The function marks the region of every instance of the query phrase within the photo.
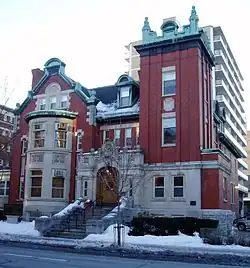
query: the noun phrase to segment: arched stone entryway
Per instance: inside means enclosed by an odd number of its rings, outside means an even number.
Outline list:
[[[116,168],[109,166],[108,167],[104,167],[98,170],[97,174],[96,183],[96,201],[97,205],[113,205],[117,203],[118,197],[117,185],[118,179],[117,181],[118,176],[118,172]]]

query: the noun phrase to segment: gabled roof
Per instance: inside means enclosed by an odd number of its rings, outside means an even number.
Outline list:
[[[16,108],[14,112],[16,113],[14,114],[20,114],[31,101],[33,97],[38,91],[48,80],[51,76],[58,75],[68,84],[70,89],[74,90],[82,100],[86,103],[88,103],[90,96],[89,91],[79,83],[74,81],[65,74],[65,68],[66,64],[59,59],[57,58],[52,58],[46,62],[44,66],[44,74],[43,76],[35,86],[29,91],[28,92],[28,96],[21,105]]]

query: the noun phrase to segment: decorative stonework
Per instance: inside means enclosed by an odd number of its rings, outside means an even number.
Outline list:
[[[46,89],[45,88],[45,93],[48,94],[56,94],[60,92],[61,90],[61,86],[57,83],[51,83],[51,85],[50,83]]]
[[[62,154],[53,153],[52,162],[54,164],[64,164],[65,162],[66,155]]]
[[[174,109],[175,104],[175,100],[172,98],[166,98],[164,101],[163,105],[164,111],[169,112],[169,111],[173,111]]]
[[[31,163],[43,163],[44,159],[44,153],[35,153],[31,154]]]

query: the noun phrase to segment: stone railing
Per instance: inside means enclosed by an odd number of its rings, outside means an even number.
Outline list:
[[[39,231],[42,236],[57,236],[62,232],[68,230],[72,227],[74,227],[70,225],[84,225],[87,217],[91,209],[93,204],[92,201],[80,198],[75,201],[75,202],[68,205],[68,206],[58,213],[50,217],[44,216],[39,217],[35,221],[35,229]]]

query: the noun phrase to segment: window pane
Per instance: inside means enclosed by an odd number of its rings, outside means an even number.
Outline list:
[[[164,188],[155,188],[155,197],[164,197]]]
[[[156,177],[155,180],[155,187],[162,187],[160,186],[164,187],[164,177]]]
[[[183,188],[174,188],[174,197],[183,197]]]
[[[183,177],[181,176],[175,176],[174,179],[174,186],[183,186]]]
[[[122,88],[120,92],[120,96],[121,98],[125,97],[129,97],[129,87],[125,87],[127,88]]]
[[[128,138],[132,137],[132,129],[131,128],[127,128],[126,130],[125,128],[125,134],[126,138]]]
[[[120,100],[120,104],[122,107],[125,106],[129,106],[129,97],[121,97]]]
[[[41,187],[42,183],[42,179],[40,178],[35,178],[37,177],[33,178],[32,179],[32,188],[33,186],[37,186]]]
[[[42,176],[42,170],[32,170],[31,172],[31,176]]]
[[[38,188],[31,188],[31,197],[41,197],[41,188],[39,187],[40,188],[36,187]]]
[[[0,181],[0,188],[3,189],[5,188],[5,181]]]
[[[176,81],[174,80],[170,81],[164,81],[164,95],[173,94],[177,93],[176,92]]]
[[[176,128],[174,127],[172,128],[164,128],[164,144],[175,144],[176,142]]]
[[[64,186],[64,178],[62,177],[54,177],[52,181],[52,187],[56,187],[63,188]]]
[[[52,198],[63,198],[64,196],[64,189],[58,189],[54,188],[53,190],[52,188]]]
[[[4,189],[0,188],[0,196],[4,195],[5,193],[4,194]]]

